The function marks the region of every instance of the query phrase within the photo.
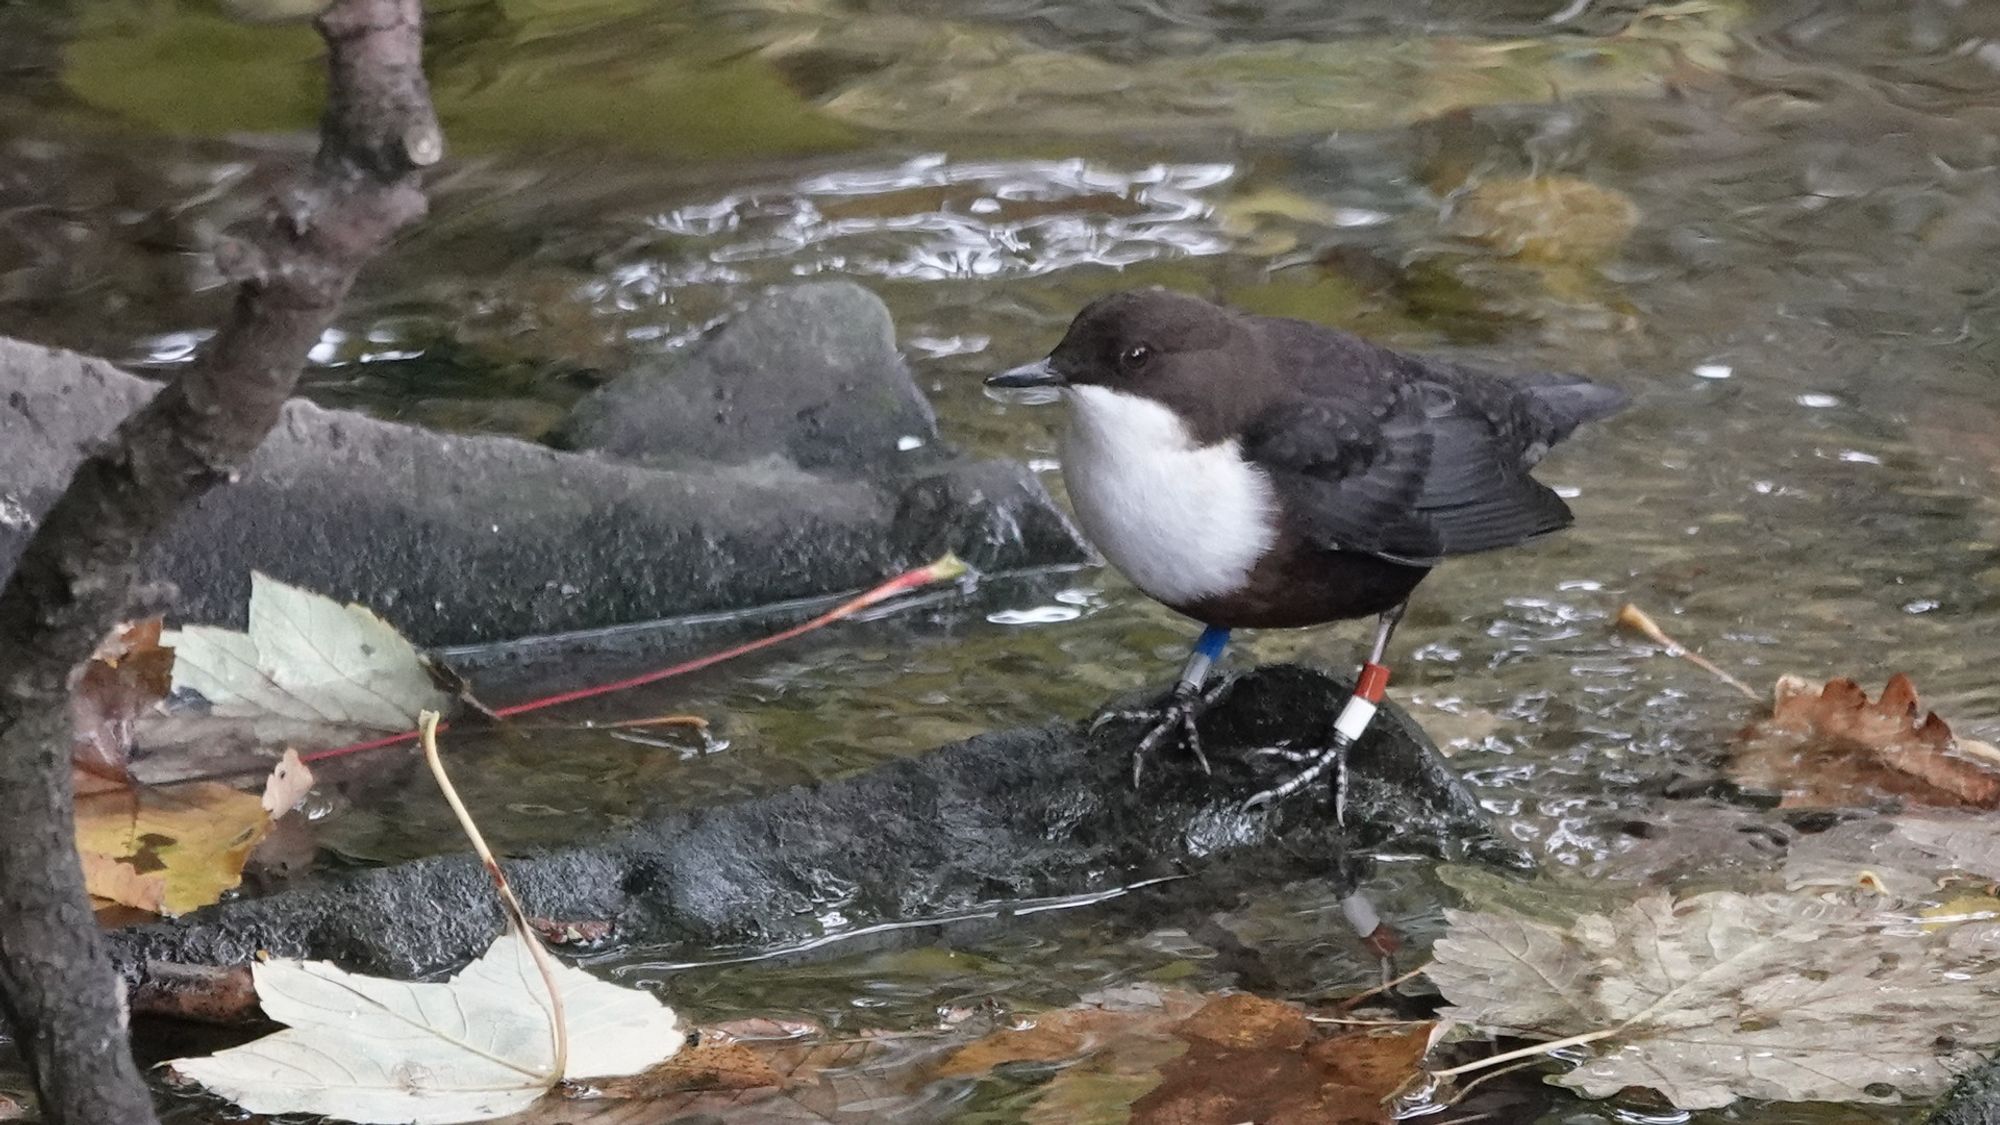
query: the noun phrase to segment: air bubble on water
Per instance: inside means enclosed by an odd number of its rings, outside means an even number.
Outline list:
[[[1061,605],[1051,605],[1024,609],[1014,609],[998,611],[988,614],[986,619],[989,623],[1001,625],[1036,625],[1060,623],[1075,620],[1081,616],[1081,610],[1075,606]]]

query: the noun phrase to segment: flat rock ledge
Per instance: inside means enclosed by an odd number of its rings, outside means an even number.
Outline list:
[[[1164,875],[1235,890],[1321,876],[1348,890],[1367,879],[1366,853],[1382,847],[1526,869],[1530,858],[1502,838],[1417,725],[1391,703],[1352,753],[1354,785],[1346,834],[1335,823],[1325,785],[1269,811],[1245,812],[1241,801],[1269,778],[1252,770],[1244,750],[1288,739],[1303,745],[1328,730],[1349,686],[1312,669],[1281,665],[1247,674],[1201,722],[1213,779],[1172,755],[1136,790],[1130,780],[1131,727],[1058,724],[994,732],[835,781],[795,787],[729,805],[667,812],[599,842],[507,860],[508,876],[533,916],[607,932],[611,941],[689,959],[793,947],[829,936],[818,921],[835,900],[849,925],[934,918],[1026,900],[1096,894]],[[169,987],[186,967],[234,968],[262,954],[334,961],[353,970],[410,979],[452,970],[485,950],[504,925],[489,878],[471,855],[451,855],[361,872],[108,934],[122,971],[141,997]]]

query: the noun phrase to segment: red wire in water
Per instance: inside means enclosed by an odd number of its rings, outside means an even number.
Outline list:
[[[776,633],[717,652],[615,682],[581,688],[495,709],[494,715],[507,718],[571,702],[621,691],[686,674],[798,637],[898,595],[939,581],[953,579],[964,573],[964,564],[949,556],[939,562],[899,575],[809,620]],[[417,739],[419,733],[414,730],[301,755],[300,761],[309,763],[391,746]],[[436,729],[441,732],[450,728],[448,723],[440,722]]]

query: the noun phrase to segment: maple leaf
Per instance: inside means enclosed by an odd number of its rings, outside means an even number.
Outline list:
[[[177,707],[171,715],[144,723],[142,734],[148,744],[193,742],[244,736],[261,745],[333,746],[361,732],[400,732],[414,729],[421,711],[448,709],[455,697],[440,684],[441,672],[390,625],[364,606],[348,605],[253,572],[247,632],[192,625],[163,636],[174,655],[173,690],[198,696],[205,708]]]
[[[165,789],[142,789],[78,797],[76,812],[76,844],[85,861],[86,888],[96,897],[159,914],[176,915],[211,903],[239,884],[246,858],[269,830],[270,820],[259,798],[212,781]]]
[[[272,961],[252,966],[262,1011],[287,1028],[262,1039],[203,1058],[175,1060],[172,1069],[259,1114],[313,1113],[356,1122],[445,1123],[484,1120],[519,1111],[542,1097],[559,1078],[638,1074],[678,1051],[684,1039],[673,1012],[647,991],[618,987],[573,967],[557,966],[551,982],[541,976],[526,939],[511,929],[480,958],[446,982],[409,983],[348,973],[327,962]],[[550,982],[559,991],[567,1034],[567,1067],[557,1075],[547,992]]]
[[[1609,914],[1587,914],[1565,925],[1504,914],[1448,912],[1450,931],[1437,944],[1429,974],[1452,1006],[1442,1016],[1506,1034],[1592,1045],[1597,1054],[1555,1080],[1590,1096],[1608,1096],[1630,1086],[1652,1087],[1682,1109],[1717,1108],[1741,1097],[1770,1100],[1887,1102],[1935,1095],[1978,1056],[1957,1044],[1978,1039],[2000,1014],[2000,967],[1990,953],[2000,941],[2000,923],[1970,922],[1927,929],[1912,926],[1908,915],[1817,898],[1711,892],[1684,899],[1653,895]]]
[[[1838,677],[1817,688],[1798,676],[1783,676],[1774,686],[1772,715],[1751,724],[1740,734],[1728,770],[1733,780],[1747,788],[1778,793],[1784,807],[1839,807],[1875,805],[1890,797],[1912,805],[1952,808],[2000,808],[2000,751],[1985,743],[1957,739],[1945,719],[1921,708],[1917,692],[1908,677],[1899,673],[1890,678],[1880,697],[1873,702],[1855,681]]]

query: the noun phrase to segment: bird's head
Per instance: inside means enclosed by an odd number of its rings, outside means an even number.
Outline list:
[[[987,385],[997,387],[1104,387],[1121,392],[1170,402],[1233,366],[1220,353],[1243,335],[1240,315],[1202,299],[1161,289],[1122,291],[1094,300],[1075,317],[1063,338],[1047,358],[988,377]]]

